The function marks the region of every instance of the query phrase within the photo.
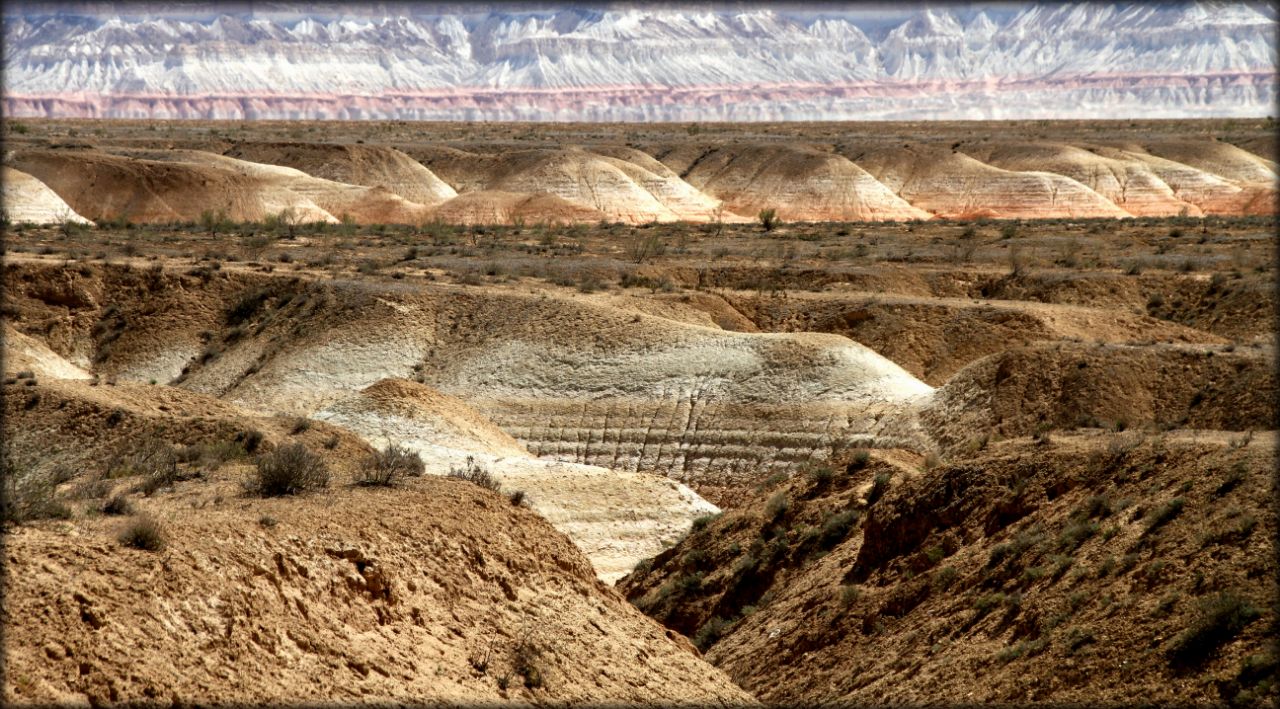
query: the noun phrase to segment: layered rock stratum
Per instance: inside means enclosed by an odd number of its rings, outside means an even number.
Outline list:
[[[624,3],[599,10],[578,7],[523,9],[502,6],[461,13],[448,6],[389,5],[377,11],[238,7],[210,10],[133,6],[127,11],[74,3],[31,3],[11,7],[5,14],[5,115],[155,118],[525,120],[561,121],[938,119],[1263,116],[1274,103],[1274,9],[1267,4],[1028,4],[1018,7],[845,10],[732,6],[642,8]]]

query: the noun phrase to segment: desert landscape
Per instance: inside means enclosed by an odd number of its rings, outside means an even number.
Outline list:
[[[1261,707],[1277,699],[1275,508],[1276,145],[1272,120],[592,124],[27,119],[5,122],[4,186],[5,702],[16,704],[318,702],[683,704],[1205,702]]]

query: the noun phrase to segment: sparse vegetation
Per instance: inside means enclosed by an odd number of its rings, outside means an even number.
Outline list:
[[[1197,613],[1191,625],[1170,643],[1167,652],[1170,662],[1177,666],[1196,665],[1202,663],[1223,645],[1233,639],[1247,626],[1262,614],[1248,599],[1232,591],[1223,591],[1199,602]]]
[[[149,515],[140,515],[132,519],[120,535],[119,541],[126,546],[145,551],[159,551],[163,549],[166,543],[166,535],[163,526]]]
[[[473,456],[468,456],[463,467],[459,468],[451,468],[448,474],[449,478],[461,480],[472,483],[486,489],[497,492],[501,489],[501,482],[483,466],[476,462]]]
[[[258,457],[254,477],[251,481],[251,490],[265,496],[291,495],[328,486],[330,475],[328,467],[322,458],[309,450],[303,443],[293,443],[280,446]]]
[[[421,476],[425,471],[425,464],[418,453],[396,443],[389,443],[381,449],[375,451],[366,458],[357,480],[358,484],[368,486],[391,486],[400,478]]]

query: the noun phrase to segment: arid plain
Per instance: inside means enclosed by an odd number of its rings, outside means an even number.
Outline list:
[[[22,121],[5,125],[4,416],[7,472],[5,701],[23,703],[326,701],[675,703],[1272,702],[1276,699],[1275,414],[1276,144],[1271,120],[974,123],[616,124]],[[279,470],[308,472],[280,490],[266,479]]]

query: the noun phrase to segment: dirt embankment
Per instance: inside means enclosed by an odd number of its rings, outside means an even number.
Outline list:
[[[911,468],[873,452],[870,460],[761,487],[751,501],[701,524],[680,544],[639,567],[618,586],[637,607],[693,638],[712,662],[765,702],[923,703],[945,696],[976,702],[1227,702],[1258,707],[1276,699],[1278,658],[1269,639],[1276,621],[1275,558],[1271,548],[1277,521],[1269,490],[1275,455],[1273,437],[1127,433],[1053,436],[1049,442],[1007,441],[951,463]]]
[[[6,637],[6,703],[261,702],[430,702],[742,703],[751,699],[718,671],[708,667],[682,639],[663,630],[596,579],[588,559],[537,515],[470,483],[427,477],[404,489],[350,489],[346,485],[288,500],[245,497],[232,479],[179,483],[176,491],[133,501],[134,509],[159,521],[165,538],[162,550],[127,549],[115,537],[138,518],[92,516],[20,527],[7,536]]]

